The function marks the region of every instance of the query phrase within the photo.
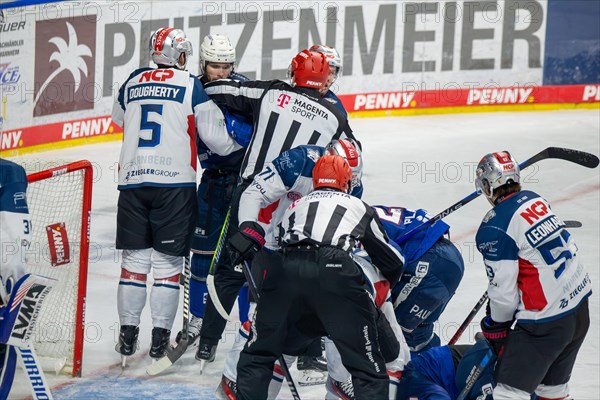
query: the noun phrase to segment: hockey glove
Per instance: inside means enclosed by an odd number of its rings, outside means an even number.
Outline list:
[[[222,113],[224,114],[226,125],[227,130],[230,136],[239,144],[243,147],[247,148],[252,138],[253,133],[254,129],[254,125],[244,117],[237,114],[233,114],[226,110]]]
[[[481,328],[484,336],[498,357],[501,357],[504,350],[504,347],[513,323],[513,321],[509,321],[500,323],[496,323],[490,316],[486,316],[481,321]]]
[[[231,252],[230,256],[234,266],[240,263],[244,260],[249,261],[261,250],[265,243],[265,233],[262,227],[258,223],[250,221],[240,223],[239,231],[234,234],[229,240],[229,245]]]

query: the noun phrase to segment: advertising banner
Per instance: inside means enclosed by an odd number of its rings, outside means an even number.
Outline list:
[[[0,23],[0,76],[2,100],[2,132],[0,151],[6,152],[56,142],[85,141],[92,137],[117,135],[121,128],[107,122],[119,87],[136,68],[150,66],[148,43],[152,31],[164,26],[171,26],[185,30],[195,49],[187,68],[194,74],[200,73],[198,52],[202,37],[210,33],[226,33],[236,47],[237,59],[236,71],[252,79],[286,79],[289,62],[297,52],[315,43],[322,43],[335,47],[342,57],[342,74],[333,87],[350,112],[411,109],[443,109],[449,107],[463,107],[575,102],[597,102],[597,81],[567,89],[543,88],[549,2],[545,0],[432,1],[423,2],[399,1],[371,1],[368,5],[353,1],[255,1],[249,2],[173,1],[108,1],[62,2],[4,9],[4,21]]]

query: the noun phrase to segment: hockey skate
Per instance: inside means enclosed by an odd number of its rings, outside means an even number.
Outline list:
[[[200,332],[202,325],[202,318],[196,317],[192,314],[188,324],[188,347],[193,347],[197,346],[198,340],[200,336]],[[179,344],[183,335],[183,329],[177,333],[176,339],[176,343]]]
[[[330,377],[327,378],[326,387],[327,392],[326,395],[326,400],[355,400],[353,387],[351,378],[344,382],[337,381]]]
[[[203,343],[201,339],[195,356],[196,360],[200,360],[200,374],[202,374],[204,367],[207,362],[213,362],[215,358],[216,348],[217,350],[217,344],[211,345],[207,343]]]
[[[139,327],[131,325],[124,325],[120,327],[120,332],[118,342],[115,347],[116,351],[121,354],[121,366],[125,369],[127,362],[127,357],[133,355],[139,347],[138,335],[139,333]]]
[[[149,352],[149,356],[154,359],[159,359],[165,356],[169,345],[171,331],[167,329],[162,328],[154,327],[152,331],[152,338],[151,347]]]
[[[319,357],[299,356],[297,362],[297,368],[300,373],[299,375],[298,382],[301,386],[308,386],[325,384],[327,380],[327,363],[324,357]]]
[[[223,375],[220,383],[215,393],[215,397],[220,400],[236,400],[237,396],[237,384]]]

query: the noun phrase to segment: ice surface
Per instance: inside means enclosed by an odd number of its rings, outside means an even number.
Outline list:
[[[547,112],[463,114],[365,119],[355,119],[350,122],[363,145],[365,170],[364,176],[365,192],[364,199],[368,203],[424,208],[435,214],[474,191],[473,177],[475,165],[485,153],[507,149],[521,162],[548,146],[567,147],[599,154],[600,140],[600,113],[596,110],[565,110]],[[151,359],[147,355],[150,343],[151,325],[148,306],[144,311],[140,333],[141,347],[124,372],[119,365],[119,355],[114,351],[118,330],[116,298],[120,267],[119,255],[114,249],[117,195],[115,174],[121,143],[114,142],[35,154],[27,157],[50,159],[88,159],[96,165],[92,215],[90,260],[86,320],[83,378],[76,379],[47,374],[56,399],[143,398],[211,399],[220,379],[226,352],[234,339],[237,325],[230,322],[220,345],[215,362],[207,366],[201,376],[192,350],[163,375],[151,378],[144,372]],[[591,326],[576,363],[571,382],[572,394],[576,399],[600,399],[599,282],[600,169],[590,170],[561,160],[545,160],[526,170],[522,178],[524,186],[547,198],[561,219],[582,221],[584,227],[571,230],[592,279],[594,293],[590,301]],[[437,331],[446,342],[485,290],[487,281],[481,259],[474,246],[474,233],[490,205],[481,197],[445,219],[452,227],[452,239],[460,248],[466,263],[465,275],[457,292],[442,316]],[[323,386],[298,388],[303,399],[323,399],[325,391]],[[10,398],[22,398],[30,395],[20,371]],[[460,341],[471,342],[478,322],[474,322]],[[292,398],[285,383],[280,397]],[[182,326],[178,316],[173,332]],[[291,374],[298,375],[294,366]]]

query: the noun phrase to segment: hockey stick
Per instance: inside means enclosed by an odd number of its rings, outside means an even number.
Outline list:
[[[522,170],[542,160],[549,159],[560,159],[572,162],[588,168],[596,168],[599,163],[598,157],[592,154],[581,151],[565,148],[549,147],[520,164],[519,167]],[[405,241],[426,227],[456,211],[476,198],[480,196],[481,192],[475,191],[456,203],[432,217],[432,218],[412,229],[397,240],[401,243]]]
[[[481,297],[453,336],[448,343],[448,345],[454,345],[458,340],[464,331],[474,318],[481,308],[485,303],[488,298],[487,290]]]
[[[183,311],[183,321],[182,336],[178,344],[164,356],[152,364],[146,369],[146,373],[151,376],[157,375],[167,369],[180,358],[186,351],[190,344],[189,339],[188,330],[190,307],[189,293],[191,269],[190,268],[190,257],[189,255],[184,258],[184,267],[183,284],[184,288]]]
[[[220,236],[211,263],[206,281],[209,295],[217,311],[225,320],[229,321],[233,320],[231,316],[224,308],[218,296],[214,281],[214,277],[216,270],[216,266],[220,257],[221,252],[225,245],[230,219],[231,206],[230,206],[226,215],[225,221],[221,230]]]
[[[572,220],[565,220],[564,223],[564,227],[567,228],[578,228],[582,227],[582,223],[580,221]]]
[[[480,376],[487,366],[492,359],[494,355],[492,348],[490,347],[478,365],[474,368],[473,368],[468,376],[464,387],[458,396],[456,400],[464,400],[467,396]]]
[[[296,386],[292,378],[288,367],[282,354],[278,359],[292,395],[295,400],[301,400]],[[243,271],[249,287],[251,294],[258,303],[259,296],[260,297],[253,277],[249,266],[247,261],[245,259],[243,262]]]
[[[33,399],[53,399],[52,394],[34,349],[32,345],[28,347],[15,347],[19,361],[26,375],[32,391],[32,395]]]

